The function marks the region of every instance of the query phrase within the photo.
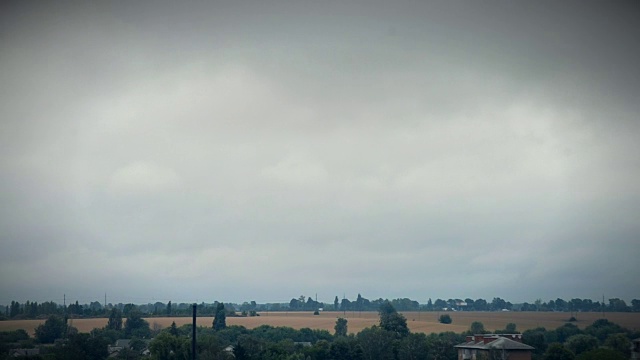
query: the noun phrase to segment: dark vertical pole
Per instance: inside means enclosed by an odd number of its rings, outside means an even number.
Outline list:
[[[196,314],[197,304],[195,303],[194,302],[193,307],[192,332],[192,350],[192,359],[195,360],[196,358]]]

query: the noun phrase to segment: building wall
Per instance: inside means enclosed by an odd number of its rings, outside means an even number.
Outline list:
[[[531,360],[532,358],[532,353],[529,351],[512,351],[509,355],[509,360]]]

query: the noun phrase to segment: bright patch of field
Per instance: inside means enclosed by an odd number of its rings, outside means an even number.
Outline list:
[[[535,328],[540,326],[550,330],[554,329],[565,324],[571,313],[545,312],[447,312],[451,317],[454,323],[448,325],[440,324],[437,320],[440,314],[445,312],[402,312],[407,319],[408,325],[412,332],[436,333],[447,331],[452,331],[458,333],[468,330],[472,322],[480,320],[489,331],[504,329],[508,323],[515,323],[519,331]],[[286,326],[298,329],[302,328],[323,329],[333,333],[335,322],[338,317],[345,317],[348,321],[348,329],[350,333],[356,333],[367,327],[378,324],[379,319],[377,312],[322,312],[319,316],[315,316],[310,312],[263,312],[259,317],[227,317],[227,325],[241,325],[247,328],[253,328],[265,324],[273,326]],[[629,329],[636,330],[640,329],[640,313],[606,313],[605,317],[609,320]],[[45,320],[10,320],[0,322],[0,331],[23,329],[33,335],[35,328]],[[191,323],[191,317],[160,317],[146,319],[150,324],[152,328],[167,328],[174,320],[177,326]],[[88,332],[95,328],[106,326],[107,318],[97,319],[71,319],[71,325],[77,328],[81,332]],[[602,317],[602,313],[578,313],[576,325],[580,328],[584,328]],[[212,327],[213,317],[197,317],[197,326]]]

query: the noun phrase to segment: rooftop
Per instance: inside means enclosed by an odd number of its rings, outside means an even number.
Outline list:
[[[455,346],[455,348],[477,349],[490,350],[494,349],[515,350],[534,350],[535,348],[522,343],[520,334],[483,334],[481,335],[467,336],[467,342]]]

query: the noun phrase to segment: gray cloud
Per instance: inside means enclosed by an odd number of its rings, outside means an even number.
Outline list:
[[[189,6],[136,4],[9,4],[1,14],[4,27],[0,45],[0,213],[0,287],[6,299],[57,299],[62,291],[92,302],[106,290],[118,301],[175,300],[285,301],[304,292],[330,302],[335,295],[378,297],[503,297],[515,302],[560,297],[598,298],[604,293],[629,299],[637,296],[640,284],[629,277],[637,261],[639,176],[638,115],[637,29],[631,21],[638,10],[571,3],[479,5],[442,3],[362,4],[213,3]]]

